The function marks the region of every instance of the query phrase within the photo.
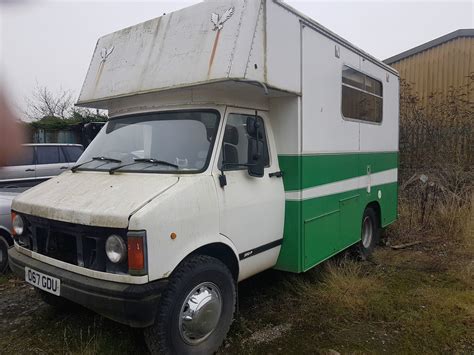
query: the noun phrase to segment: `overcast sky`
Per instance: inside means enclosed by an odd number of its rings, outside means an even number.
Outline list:
[[[35,0],[25,1],[18,5],[12,0],[2,0],[9,5],[0,5],[0,52],[1,62],[0,71],[1,79],[7,86],[13,100],[21,107],[24,103],[24,97],[30,94],[37,83],[56,91],[60,88],[71,90],[78,95],[90,61],[97,39],[101,36],[123,28],[199,2],[190,0],[118,1],[105,0],[97,1],[75,1],[65,0],[47,1]],[[308,15],[320,23],[376,57],[382,60],[430,40],[461,28],[474,28],[474,1],[409,1],[405,0],[393,1],[318,1],[314,0],[298,1],[286,0],[289,4]]]

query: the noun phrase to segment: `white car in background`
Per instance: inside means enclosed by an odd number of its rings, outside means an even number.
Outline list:
[[[78,144],[24,144],[18,157],[8,166],[0,167],[0,274],[5,273],[8,269],[8,251],[9,247],[13,246],[13,239],[11,235],[11,205],[12,201],[17,195],[31,187],[36,185],[64,172],[72,167],[82,154],[84,150],[83,146]]]
[[[19,156],[7,166],[0,168],[0,187],[11,187],[34,186],[53,177],[58,175],[71,168],[83,153],[84,149],[82,145],[76,144],[26,144],[22,146]]]
[[[28,188],[0,188],[0,275],[4,273],[8,270],[8,250],[13,244],[13,239],[11,233],[11,204],[13,199],[19,194]]]

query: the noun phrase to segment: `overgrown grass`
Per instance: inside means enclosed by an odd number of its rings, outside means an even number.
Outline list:
[[[6,276],[0,275],[0,285],[4,284],[8,282],[8,277]]]
[[[472,336],[474,329],[474,308],[473,289],[449,273],[432,271],[431,267],[419,260],[416,252],[411,251],[395,252],[386,249],[377,251],[372,262],[363,263],[347,260],[340,264],[329,263],[319,270],[312,271],[307,275],[286,275],[278,282],[270,281],[271,285],[265,284],[266,279],[279,278],[283,276],[265,275],[262,280],[249,281],[262,285],[265,291],[247,284],[244,288],[251,288],[250,295],[243,296],[240,318],[229,340],[229,345],[221,353],[273,353],[281,351],[295,353],[324,353],[334,350],[343,353],[420,353],[465,352],[474,351]],[[287,333],[269,342],[264,337],[251,343],[244,341],[257,332],[286,324]]]
[[[269,353],[284,352],[308,354],[313,353],[331,353],[335,350],[342,353],[474,353],[474,255],[473,214],[469,204],[438,205],[431,211],[428,230],[410,228],[408,219],[413,217],[413,225],[418,226],[419,209],[417,203],[404,204],[402,199],[400,220],[387,231],[386,237],[392,245],[418,240],[422,243],[409,249],[393,250],[389,247],[379,248],[369,262],[358,262],[344,257],[326,263],[303,275],[294,275],[270,272],[245,282],[241,287],[241,314],[222,353]],[[273,329],[284,329],[285,333],[275,338]]]
[[[0,334],[0,353],[11,354],[21,353],[52,354],[98,354],[147,353],[140,331],[126,327],[105,319],[82,308],[75,308],[66,313],[61,313],[47,307],[43,307],[36,311],[34,316],[23,324],[19,324],[16,329],[11,329]],[[33,293],[32,296],[35,302],[40,302]]]

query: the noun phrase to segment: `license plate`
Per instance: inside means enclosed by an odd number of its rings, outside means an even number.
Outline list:
[[[60,288],[61,280],[34,270],[27,267],[25,267],[25,281],[30,284],[44,291],[48,292],[57,296],[60,296]]]

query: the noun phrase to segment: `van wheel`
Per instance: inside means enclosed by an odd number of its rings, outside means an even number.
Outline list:
[[[41,299],[41,300],[53,308],[58,311],[63,312],[70,309],[74,309],[76,305],[72,302],[62,297],[57,296],[44,291],[37,288],[35,288],[35,290],[38,295]]]
[[[144,330],[145,341],[152,354],[213,354],[219,348],[228,332],[233,319],[236,302],[236,284],[229,269],[219,260],[209,256],[197,255],[186,260],[182,263],[171,277],[167,288],[164,292],[160,301],[156,319],[154,325]]]
[[[365,209],[362,220],[361,229],[361,239],[356,248],[357,254],[359,258],[363,260],[367,260],[371,255],[373,251],[378,244],[380,239],[380,232],[377,213],[371,208],[369,207]]]
[[[0,275],[6,273],[8,269],[8,253],[9,245],[6,239],[2,236],[0,236]]]

